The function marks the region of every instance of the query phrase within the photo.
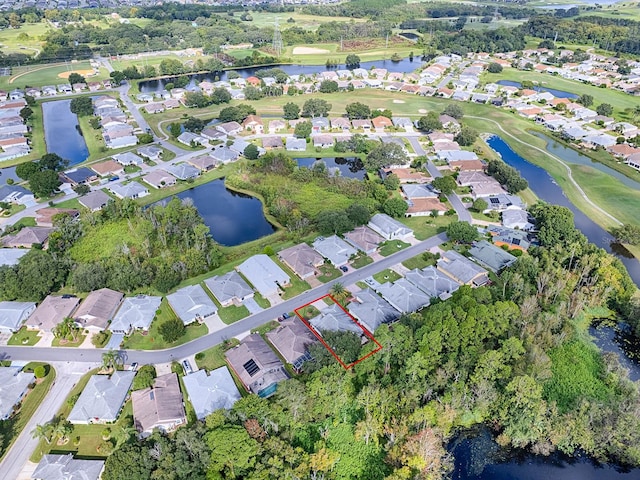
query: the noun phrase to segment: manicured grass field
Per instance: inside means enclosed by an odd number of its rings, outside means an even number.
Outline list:
[[[252,19],[249,23],[259,28],[268,27],[273,27],[276,18],[279,20],[280,28],[283,29],[294,27],[304,28],[306,30],[316,30],[321,23],[332,22],[363,22],[367,20],[363,19],[346,17],[332,17],[309,15],[297,12],[286,12],[282,13],[255,11],[249,11]]]
[[[63,339],[58,338],[54,338],[52,342],[52,346],[55,347],[77,347],[81,345],[87,336],[83,334],[82,335],[78,335],[77,339],[74,341],[67,341]]]
[[[211,371],[226,365],[224,354],[225,350],[225,344],[220,344],[196,354],[196,364],[199,369],[204,369]],[[239,343],[237,339],[231,339],[226,346],[230,348],[238,344]]]
[[[420,254],[407,260],[401,263],[406,267],[411,270],[416,269],[422,269],[429,266],[435,265],[435,261],[430,260],[426,260],[423,255],[424,254]]]
[[[33,65],[14,70],[12,77],[0,77],[0,88],[23,88],[26,86],[31,86],[38,87],[48,85],[56,85],[64,83],[68,83],[67,79],[60,76],[76,71],[83,72],[92,70],[89,60],[59,64]],[[102,68],[94,75],[84,75],[87,81],[101,81],[109,78],[109,73],[106,69]]]
[[[379,251],[380,255],[385,256],[385,257],[400,251],[410,246],[410,244],[399,240],[391,240],[387,241],[380,245]]]
[[[363,254],[365,253],[360,252],[354,260],[350,262],[350,265],[354,268],[358,269],[370,264],[373,263],[373,259],[367,255]]]
[[[285,292],[282,296],[283,299],[289,299],[294,297],[305,291],[310,289],[309,284],[298,277],[294,273],[291,269],[275,258],[271,257],[285,272],[289,277],[291,281],[291,285],[285,288]]]
[[[39,365],[44,365],[47,373],[45,377],[37,382],[35,386],[27,395],[23,400],[17,412],[7,421],[0,422],[0,435],[3,447],[2,451],[6,453],[10,447],[24,429],[30,419],[46,396],[56,377],[56,371],[47,364],[36,362],[31,362],[25,366],[25,370],[31,371]],[[5,455],[3,454],[0,459]]]
[[[380,283],[390,282],[394,282],[402,277],[396,272],[390,269],[386,269],[373,275],[373,278]]]
[[[8,345],[18,345],[33,346],[42,338],[38,335],[39,331],[31,331],[26,329],[26,327],[22,327],[19,331],[13,334],[8,341]]]
[[[218,310],[218,314],[223,322],[226,324],[230,324],[249,316],[250,313],[246,306],[243,305],[239,306],[232,305],[227,307],[223,307]]]
[[[208,330],[207,326],[203,324],[194,323],[186,327],[186,334],[175,342],[171,343],[166,342],[159,333],[159,326],[163,324],[166,320],[177,318],[167,301],[164,297],[160,307],[160,312],[153,321],[147,335],[137,332],[124,340],[122,346],[123,349],[143,350],[150,350],[165,349],[183,344],[207,334]]]
[[[39,23],[24,23],[18,28],[6,28],[0,31],[0,50],[4,53],[20,53],[34,56],[41,47],[43,43],[39,37],[45,34],[49,31],[54,29],[47,23],[41,22]]]
[[[399,220],[413,230],[415,237],[419,240],[424,240],[443,231],[449,223],[457,220],[457,215],[452,215],[450,216],[444,215],[443,216],[433,217],[425,217],[421,216],[413,217],[406,217]]]
[[[342,273],[338,269],[329,264],[323,264],[319,269],[321,274],[316,277],[320,282],[325,283],[340,277]]]

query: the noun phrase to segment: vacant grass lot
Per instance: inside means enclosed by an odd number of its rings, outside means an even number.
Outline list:
[[[424,254],[420,254],[407,260],[402,263],[402,265],[411,270],[416,269],[421,269],[425,268],[429,266],[435,265],[436,262],[433,260],[426,260],[423,255]]]
[[[227,307],[223,307],[218,310],[218,314],[223,322],[226,324],[230,324],[249,316],[250,313],[246,306],[242,305],[240,306],[232,305]]]
[[[214,370],[226,365],[224,353],[225,351],[225,344],[220,344],[196,354],[196,364],[199,369],[205,369],[208,371]],[[226,346],[229,348],[238,344],[239,343],[236,339],[232,339]]]
[[[39,331],[31,331],[26,329],[26,327],[22,327],[19,331],[13,334],[8,341],[8,345],[16,345],[33,346],[42,338],[38,335]]]
[[[373,278],[380,283],[394,282],[402,277],[396,272],[390,269],[386,269],[373,275]]]
[[[47,394],[56,377],[56,373],[54,369],[47,364],[36,362],[31,362],[25,366],[24,370],[31,371],[39,365],[44,365],[47,373],[45,377],[37,382],[34,388],[28,392],[17,411],[9,420],[0,422],[0,440],[4,449],[0,449],[3,453],[0,457],[1,459],[25,427]],[[30,434],[30,432],[25,433]]]
[[[350,262],[350,265],[354,268],[358,269],[370,264],[373,263],[373,259],[370,257],[361,252],[360,251],[354,260]]]
[[[137,247],[141,246],[146,237],[144,233],[144,225],[140,224],[134,225],[126,220],[118,220],[95,226],[95,227],[86,231],[85,235],[71,248],[70,253],[72,257],[78,261],[93,261],[97,259],[109,257],[120,248],[124,244],[133,247]]]
[[[399,240],[389,240],[380,245],[379,252],[381,255],[385,257],[398,252],[410,246],[410,244]]]

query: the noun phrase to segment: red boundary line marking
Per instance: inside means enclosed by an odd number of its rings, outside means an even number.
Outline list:
[[[326,294],[299,307],[293,310],[296,315],[341,365],[346,371],[371,356],[380,351],[383,347],[367,329],[365,328],[330,294]],[[345,364],[332,348],[326,343],[322,337],[299,312],[299,311],[312,304],[328,297],[346,313],[359,328],[363,331],[364,335],[377,345],[377,348],[360,358],[349,364]]]

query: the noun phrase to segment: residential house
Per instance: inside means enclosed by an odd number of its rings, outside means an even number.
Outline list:
[[[403,128],[408,132],[413,132],[413,123],[410,118],[406,117],[392,117],[392,122],[394,126],[399,128]]]
[[[533,229],[534,225],[530,221],[528,212],[524,210],[515,208],[517,209],[508,209],[502,212],[502,222],[503,226],[513,229],[518,229],[528,231]]]
[[[212,413],[220,409],[230,410],[236,402],[242,397],[227,367],[223,366],[208,373],[204,370],[199,370],[189,375],[183,376],[183,382],[189,399],[195,411],[196,419],[202,420]]]
[[[348,306],[349,313],[354,317],[372,334],[380,325],[395,322],[401,314],[385,300],[368,287],[358,292],[354,296],[354,300]]]
[[[79,203],[84,207],[88,209],[93,212],[101,210],[105,206],[113,199],[101,190],[96,190],[78,198]]]
[[[306,151],[306,140],[303,138],[286,137],[286,151]]]
[[[259,134],[263,133],[264,129],[264,125],[262,120],[259,116],[255,115],[248,115],[242,123],[242,127],[246,130]]]
[[[0,266],[13,266],[18,264],[20,259],[30,251],[29,249],[0,248]]]
[[[338,117],[334,118],[330,118],[330,124],[332,129],[340,129],[344,131],[349,131],[351,127],[351,123],[349,119],[344,117]]]
[[[367,254],[371,254],[375,252],[379,246],[384,240],[380,235],[368,227],[366,226],[360,226],[344,234],[344,237],[347,242],[357,249]]]
[[[143,436],[149,436],[156,428],[163,433],[172,432],[181,425],[186,424],[186,415],[179,383],[176,373],[172,372],[154,378],[153,386],[131,392],[134,426]]]
[[[488,208],[484,211],[489,211],[493,210],[496,211],[501,212],[508,209],[520,209],[524,208],[524,204],[518,196],[503,193],[496,195],[491,195],[484,198],[488,204]]]
[[[104,465],[104,460],[94,460],[74,459],[71,452],[66,454],[47,454],[42,457],[36,468],[31,475],[30,479],[41,480],[100,480]]]
[[[124,171],[123,165],[113,160],[108,160],[91,165],[91,169],[99,175],[102,176],[121,175]]]
[[[73,185],[86,184],[91,182],[97,180],[97,176],[95,172],[87,167],[81,167],[71,170],[62,173],[63,178],[68,181]]]
[[[0,333],[15,333],[20,329],[23,323],[35,310],[36,304],[32,302],[25,302],[3,301],[0,304]]]
[[[392,120],[387,117],[383,116],[377,116],[371,120],[371,123],[376,130],[383,130],[387,128],[394,126]]]
[[[72,314],[81,300],[74,296],[65,295],[61,296],[55,296],[49,295],[44,299],[25,323],[28,330],[38,330],[47,333],[51,333],[54,327],[63,321],[66,317],[72,317]]]
[[[263,148],[267,149],[282,148],[284,146],[282,138],[277,136],[272,136],[274,137],[264,137],[262,140],[262,144]]]
[[[408,313],[417,311],[429,305],[430,303],[430,298],[426,293],[404,278],[400,278],[393,283],[385,283],[377,287],[377,290],[388,303],[401,313]]]
[[[176,178],[172,175],[165,171],[161,169],[150,172],[141,178],[142,180],[154,188],[158,189],[172,186],[176,184]]]
[[[205,172],[213,169],[217,165],[221,162],[219,159],[215,158],[210,154],[203,155],[193,158],[188,159],[187,163],[196,168],[202,172]]]
[[[243,127],[238,122],[232,121],[233,122],[228,122],[216,125],[215,128],[222,133],[226,135],[236,135],[242,131]]]
[[[314,250],[326,258],[336,267],[340,267],[346,265],[351,257],[357,254],[357,250],[342,239],[335,235],[328,237],[318,237],[312,244]]]
[[[107,288],[103,288],[91,292],[82,303],[75,313],[73,318],[80,328],[96,331],[101,331],[105,329],[108,323],[113,317],[124,297],[122,293]]]
[[[5,236],[2,240],[3,246],[11,248],[30,248],[34,245],[39,245],[46,249],[50,233],[55,229],[47,227],[24,227],[15,234]]]
[[[120,371],[116,370],[110,375],[94,375],[90,377],[88,382],[77,400],[68,417],[69,422],[76,424],[109,423],[116,421],[127,397],[136,373],[132,371]]]
[[[481,286],[486,284],[489,280],[487,271],[459,253],[453,250],[443,252],[441,257],[437,262],[437,269],[456,281],[457,282],[464,285]]]
[[[269,123],[269,132],[272,133],[276,133],[286,129],[286,123],[282,120],[271,120]]]
[[[112,156],[115,161],[124,166],[139,166],[143,165],[144,161],[141,157],[131,152],[126,152],[122,153],[116,154]]]
[[[332,305],[321,310],[319,314],[309,320],[309,324],[321,335],[326,331],[339,332],[351,332],[359,335],[363,335],[363,330],[349,313],[340,305],[333,303]]]
[[[52,207],[44,207],[39,209],[35,211],[36,216],[35,220],[38,226],[47,227],[53,227],[54,219],[57,215],[66,216],[73,218],[77,218],[79,214],[78,210]]]
[[[228,137],[227,134],[219,130],[215,127],[207,127],[201,131],[201,136],[210,141],[215,141],[222,142],[226,141]]]
[[[478,263],[496,273],[498,273],[505,268],[510,266],[516,262],[517,258],[504,250],[484,240],[475,243],[469,250],[469,252]]]
[[[241,276],[237,271],[231,271],[226,274],[212,277],[205,280],[204,283],[219,303],[224,307],[232,305],[241,305],[243,301],[254,297],[254,291]]]
[[[238,271],[246,278],[263,297],[269,297],[277,295],[280,289],[290,284],[290,278],[270,257],[264,254],[259,254],[251,257],[246,260],[237,267]]]
[[[417,198],[407,199],[408,208],[404,215],[407,217],[438,215],[444,215],[449,209],[446,204],[442,203],[438,197],[430,197],[426,198]]]
[[[371,120],[367,119],[355,119],[351,121],[353,129],[362,129],[366,132],[371,130],[372,126]]]
[[[148,195],[149,193],[148,189],[136,181],[132,181],[126,184],[113,184],[109,186],[109,190],[117,197],[121,199],[127,198],[132,199],[141,198]]]
[[[187,163],[180,163],[178,164],[172,164],[167,166],[166,169],[168,172],[178,179],[184,181],[189,179],[198,177],[201,173],[200,169],[197,168]]]
[[[412,230],[400,222],[385,214],[380,213],[374,215],[368,224],[371,229],[378,233],[387,240],[408,240],[413,238],[413,230]]]
[[[414,285],[424,292],[431,298],[437,297],[444,300],[450,297],[460,286],[458,282],[443,273],[432,266],[421,269],[415,269],[405,274],[405,278]]]
[[[396,175],[402,184],[413,183],[428,183],[431,181],[431,177],[430,177],[423,172],[414,169],[401,167],[390,167],[382,170],[382,176],[385,177],[388,175],[392,174]]]
[[[282,321],[277,328],[266,333],[266,337],[287,363],[293,366],[295,372],[301,372],[304,362],[311,359],[308,349],[309,346],[317,343],[318,341],[316,337],[306,325],[297,317],[292,317]]]
[[[500,226],[491,225],[487,227],[487,231],[492,235],[492,240],[493,244],[499,247],[506,246],[510,249],[525,251],[527,250],[531,244],[529,234],[525,231],[508,228]]]
[[[302,243],[278,252],[278,258],[303,280],[310,277],[314,276],[319,268],[324,264],[324,258],[306,243]]]
[[[12,415],[15,409],[20,403],[28,391],[30,386],[35,382],[35,377],[33,373],[23,372],[20,367],[0,367],[0,421],[8,420]]]
[[[8,149],[24,147],[28,147],[28,142],[27,138],[23,136],[18,136],[20,137],[15,137],[3,139],[0,139],[0,147],[6,151]]]
[[[188,286],[182,288],[173,293],[166,296],[167,301],[178,318],[186,325],[196,322],[202,322],[204,318],[214,315],[217,311],[217,307],[205,291],[201,285],[197,284],[196,285]]]
[[[156,162],[160,160],[163,153],[163,149],[155,145],[146,145],[137,149],[137,153],[141,156],[150,160]]]
[[[318,133],[324,130],[328,130],[330,127],[330,122],[328,118],[324,117],[315,117],[311,119],[312,128],[312,132],[317,133]]]
[[[178,136],[177,139],[179,142],[185,145],[190,146],[194,144],[197,145],[202,145],[206,143],[207,139],[193,132],[185,131]]]
[[[134,297],[126,297],[109,325],[108,329],[115,334],[131,335],[135,330],[148,331],[161,305],[162,298],[157,296],[138,295]]]
[[[260,334],[254,333],[244,338],[239,345],[226,352],[225,356],[229,365],[239,378],[247,390],[263,398],[271,396],[277,390],[277,383],[288,379],[284,366],[277,356],[264,340]]]

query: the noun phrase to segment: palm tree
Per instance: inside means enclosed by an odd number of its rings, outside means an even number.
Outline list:
[[[102,358],[102,363],[105,370],[115,369],[118,362],[118,353],[112,350],[108,350],[110,351],[103,353]]]
[[[339,282],[336,282],[331,288],[331,294],[336,297],[341,295],[345,292],[345,288],[343,284]]]
[[[635,120],[639,118],[640,116],[640,106],[635,106],[633,110],[633,119]]]
[[[51,435],[53,431],[51,423],[48,423],[36,425],[35,429],[31,432],[34,439],[44,439],[47,444],[51,444]]]
[[[55,436],[59,437],[62,443],[66,443],[69,439],[69,435],[73,432],[73,425],[69,421],[59,420],[53,428],[53,432]]]

